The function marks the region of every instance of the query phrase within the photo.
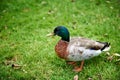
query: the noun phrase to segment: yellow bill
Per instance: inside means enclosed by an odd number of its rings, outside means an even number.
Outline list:
[[[46,35],[47,37],[54,36],[54,33],[50,33]]]

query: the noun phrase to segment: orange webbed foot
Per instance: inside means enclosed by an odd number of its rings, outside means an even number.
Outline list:
[[[73,71],[78,72],[82,71],[82,68],[78,67],[75,67],[73,70]]]
[[[85,61],[82,61],[80,67],[76,66],[74,67],[73,71],[78,72],[82,71],[83,66],[84,62]]]

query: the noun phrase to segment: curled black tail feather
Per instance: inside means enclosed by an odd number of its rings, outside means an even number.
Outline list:
[[[101,52],[102,51],[106,48],[110,46],[110,43],[106,42],[103,44],[105,44],[103,48],[101,48]]]

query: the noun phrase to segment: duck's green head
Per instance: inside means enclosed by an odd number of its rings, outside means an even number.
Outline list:
[[[55,28],[54,31],[54,35],[56,35],[60,36],[62,40],[69,42],[70,38],[70,36],[69,32],[67,28],[63,26],[59,26]]]

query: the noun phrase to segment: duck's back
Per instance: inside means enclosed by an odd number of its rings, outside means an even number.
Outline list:
[[[105,44],[101,42],[96,41],[85,38],[79,37],[73,37],[72,39],[71,37],[69,44],[67,48],[68,54],[69,52],[68,59],[70,61],[79,61],[91,58],[100,54],[101,53],[101,49],[103,48]]]
[[[102,46],[103,48],[105,44],[102,42],[97,41],[86,38],[80,37],[72,37],[70,40],[69,46],[81,47],[85,47],[87,49],[91,49],[89,48],[96,50],[98,50],[102,48]]]

